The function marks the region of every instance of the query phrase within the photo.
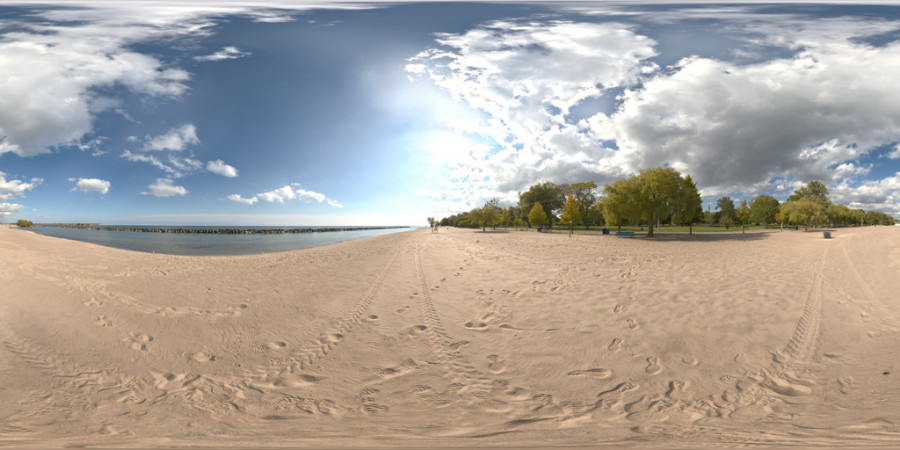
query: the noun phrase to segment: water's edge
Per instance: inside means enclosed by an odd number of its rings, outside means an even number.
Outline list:
[[[37,234],[89,243],[114,248],[149,253],[202,256],[259,254],[310,248],[352,240],[411,230],[413,227],[347,227],[352,229],[342,229],[338,227],[276,227],[270,228],[248,227],[182,227],[102,226],[96,228],[74,227],[29,227],[28,229]],[[235,230],[235,233],[214,233],[209,231],[187,232],[156,231],[152,232],[133,232],[122,228],[163,229]],[[280,230],[301,230],[311,230],[322,229],[332,229],[327,232],[292,232]],[[246,230],[279,230],[276,232],[245,232]]]

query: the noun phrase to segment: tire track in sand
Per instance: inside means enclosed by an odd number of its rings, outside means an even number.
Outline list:
[[[367,320],[376,320],[378,316],[366,315],[367,310],[382,286],[392,266],[404,249],[402,248],[392,255],[366,293],[360,299],[353,308],[340,316],[334,326],[323,332],[319,336],[289,355],[283,365],[278,364],[258,367],[247,371],[248,375],[254,380],[253,384],[258,387],[270,388],[293,385],[297,386],[308,385],[317,382],[319,378],[312,375],[299,373],[325,356],[339,344],[357,326]],[[284,342],[278,341],[267,344],[274,349],[286,346]]]
[[[730,411],[729,416],[741,420],[757,420],[765,417],[786,420],[790,420],[790,414],[780,413],[780,406],[785,403],[795,403],[802,397],[810,395],[817,383],[811,374],[800,375],[796,372],[802,369],[804,364],[813,359],[822,321],[824,272],[828,254],[832,244],[829,242],[820,257],[813,272],[813,279],[807,292],[803,311],[788,341],[781,350],[774,351],[772,361],[769,366],[750,371],[745,375],[738,378],[734,388],[725,392],[722,397],[728,405],[721,405]]]
[[[460,346],[444,329],[436,309],[429,293],[429,287],[426,281],[421,261],[420,251],[417,247],[415,255],[415,260],[417,276],[421,286],[421,293],[418,297],[421,311],[426,325],[425,334],[431,346],[432,352],[440,363],[450,369],[449,377],[451,382],[461,386],[461,391],[467,391],[476,397],[483,398],[492,390],[490,379],[476,368],[459,353]]]

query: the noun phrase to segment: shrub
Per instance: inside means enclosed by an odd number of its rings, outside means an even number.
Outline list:
[[[17,225],[20,227],[31,227],[33,224],[33,222],[27,220],[21,219],[20,218],[17,222]]]

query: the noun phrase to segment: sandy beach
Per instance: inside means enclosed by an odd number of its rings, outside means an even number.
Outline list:
[[[837,229],[829,240],[821,232],[783,231],[625,238],[596,235],[541,234],[533,231],[489,232],[441,228],[439,235],[423,229],[297,251],[246,256],[198,257],[137,253],[54,238],[0,226],[0,379],[0,446],[166,446],[453,447],[611,445],[657,446],[827,445],[900,446],[900,227]]]

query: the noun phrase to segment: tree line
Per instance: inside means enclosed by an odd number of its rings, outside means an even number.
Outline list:
[[[783,203],[768,195],[759,195],[749,201],[741,200],[738,207],[729,196],[721,197],[716,200],[717,211],[703,211],[700,194],[690,175],[682,176],[675,168],[650,168],[605,185],[601,191],[593,181],[564,184],[544,182],[533,185],[519,195],[517,204],[501,207],[499,199],[491,199],[481,207],[440,219],[428,218],[430,225],[478,228],[497,227],[539,227],[568,226],[570,230],[576,227],[637,225],[648,226],[648,236],[653,236],[654,228],[663,224],[688,226],[691,233],[693,224],[702,223],[726,227],[754,224],[768,226],[774,224],[813,227],[827,224],[833,226],[893,225],[897,220],[885,213],[849,208],[845,205],[832,203],[828,197],[828,191],[824,183],[815,179],[798,189]]]

